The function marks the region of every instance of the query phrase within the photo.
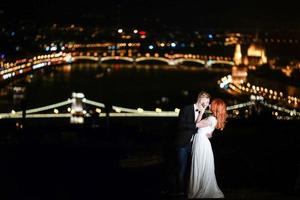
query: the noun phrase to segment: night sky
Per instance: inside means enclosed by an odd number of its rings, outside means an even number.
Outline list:
[[[126,25],[141,26],[145,25],[154,27],[158,25],[185,27],[205,27],[218,28],[235,27],[248,28],[271,27],[275,28],[298,27],[300,20],[297,3],[292,1],[277,2],[257,0],[247,1],[228,0],[224,1],[202,0],[126,0],[111,0],[107,1],[99,0],[85,0],[79,3],[74,1],[42,0],[30,0],[19,3],[19,1],[13,0],[9,1],[5,0],[0,3],[1,18],[8,20],[21,20],[28,19],[43,23],[70,23],[75,22],[82,23],[89,22],[108,25]]]

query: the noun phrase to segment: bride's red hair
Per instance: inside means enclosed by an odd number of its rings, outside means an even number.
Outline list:
[[[216,129],[218,129],[223,130],[225,126],[226,120],[228,116],[226,108],[227,107],[225,102],[221,99],[214,99],[211,103],[211,109],[212,113],[217,119]]]

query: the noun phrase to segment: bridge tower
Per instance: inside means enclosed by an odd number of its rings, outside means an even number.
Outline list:
[[[238,65],[242,64],[242,59],[241,44],[239,43],[237,43],[235,48],[234,57],[233,59],[235,64],[235,65],[239,66]]]
[[[84,117],[86,113],[86,111],[84,109],[84,105],[83,101],[85,96],[84,95],[83,93],[77,93],[73,92],[72,95],[71,115],[70,119],[70,123],[75,124],[80,124],[84,123]]]

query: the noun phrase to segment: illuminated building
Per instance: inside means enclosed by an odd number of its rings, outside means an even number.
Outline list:
[[[243,64],[250,67],[255,67],[267,63],[267,57],[265,51],[265,49],[261,46],[257,44],[251,44],[247,50],[247,52],[245,56],[243,56],[241,45],[242,44],[237,43],[236,46],[234,56],[234,61],[236,66]]]

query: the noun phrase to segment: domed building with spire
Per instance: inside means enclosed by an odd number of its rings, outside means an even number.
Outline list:
[[[242,64],[247,66],[251,68],[256,68],[256,67],[267,63],[267,58],[266,54],[265,49],[258,41],[257,39],[246,49],[248,50],[242,49],[242,48],[240,43],[237,43],[235,49],[234,57],[233,59],[236,65],[240,65]]]
[[[268,63],[267,62],[267,57],[265,51],[265,50],[261,45],[253,43],[253,44],[250,45],[247,51],[247,54],[244,59],[244,64],[246,65],[255,67],[260,65]]]
[[[267,57],[265,51],[265,50],[260,43],[259,44],[257,37],[254,42],[247,48],[242,49],[242,45],[240,43],[236,43],[234,55],[233,60],[235,64],[232,68],[232,79],[235,84],[240,84],[247,81],[248,69],[255,69],[259,66],[267,63]]]

